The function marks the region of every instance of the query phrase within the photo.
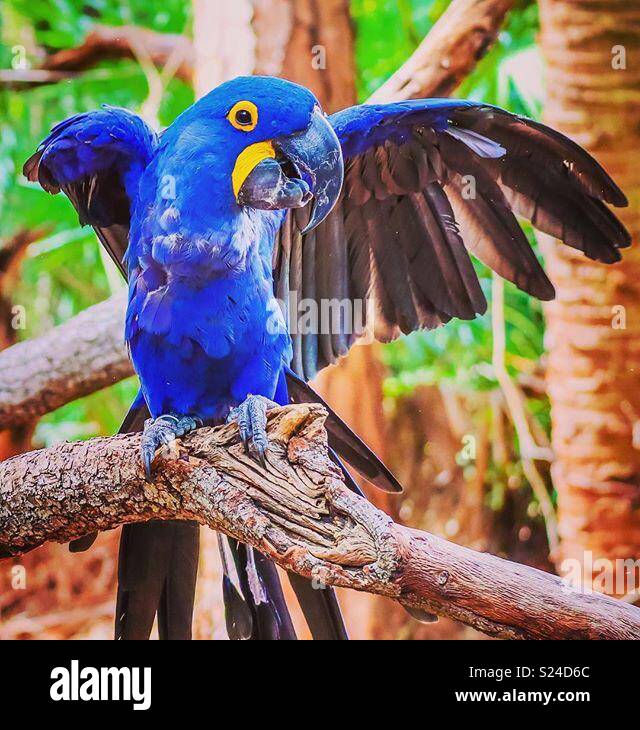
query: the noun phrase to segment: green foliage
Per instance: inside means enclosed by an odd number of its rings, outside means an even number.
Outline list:
[[[164,0],[160,3],[147,0],[5,0],[33,30],[36,42],[50,51],[76,46],[81,43],[87,34],[96,23],[107,25],[133,25],[151,28],[163,32],[182,33],[189,19],[191,3],[180,0]]]
[[[351,7],[357,30],[356,45],[356,56],[358,71],[358,90],[362,100],[375,91],[411,54],[428,30],[447,7],[449,0],[356,0],[352,0]]]

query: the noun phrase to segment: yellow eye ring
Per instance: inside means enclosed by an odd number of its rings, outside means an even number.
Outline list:
[[[255,104],[250,101],[240,101],[234,105],[227,115],[227,119],[231,123],[233,127],[241,131],[248,132],[252,131],[256,128],[258,121],[258,110]]]

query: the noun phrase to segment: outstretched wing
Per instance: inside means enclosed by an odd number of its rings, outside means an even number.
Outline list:
[[[539,299],[550,300],[555,292],[514,215],[529,219],[537,229],[554,236],[595,260],[610,263],[620,259],[619,249],[630,245],[630,236],[605,203],[624,207],[627,199],[603,169],[586,151],[558,132],[543,125],[491,106],[462,101],[438,99],[353,107],[330,117],[342,145],[347,169],[342,196],[333,212],[317,229],[302,237],[309,210],[291,212],[282,226],[274,253],[275,293],[288,310],[290,324],[301,314],[292,331],[294,346],[293,371],[307,379],[346,353],[366,325],[383,342],[417,329],[431,329],[456,317],[470,320],[487,308],[468,250],[503,277]],[[314,304],[318,327],[307,327],[310,303]]]
[[[140,176],[150,160],[157,143],[157,135],[140,117],[124,109],[105,106],[99,110],[75,115],[57,125],[24,165],[23,173],[31,181],[37,182],[49,193],[56,194],[62,190],[77,209],[81,225],[92,225],[102,243],[124,275],[123,257],[127,247],[130,217],[130,202],[135,195]]]

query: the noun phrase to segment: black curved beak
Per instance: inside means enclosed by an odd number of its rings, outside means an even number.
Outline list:
[[[264,209],[303,208],[313,198],[310,220],[303,233],[310,231],[321,223],[329,214],[339,198],[343,183],[344,165],[341,146],[333,128],[320,109],[316,108],[309,126],[305,131],[291,136],[271,140],[276,159],[264,159],[249,173],[238,194],[238,201],[242,204]]]

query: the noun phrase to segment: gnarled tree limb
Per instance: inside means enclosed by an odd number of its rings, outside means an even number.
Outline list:
[[[163,33],[136,26],[113,26],[95,25],[80,45],[72,48],[61,50],[47,57],[39,69],[21,69],[0,71],[0,84],[17,87],[26,86],[35,86],[59,82],[91,68],[107,59],[136,58],[138,49],[143,46],[155,66],[162,67],[171,59],[179,58],[176,68],[176,76],[188,83],[192,81],[194,61],[194,51],[192,41],[184,35]]]
[[[22,554],[49,540],[65,541],[94,530],[107,530],[126,522],[163,518],[193,519],[256,547],[284,568],[328,584],[389,596],[405,604],[457,619],[491,635],[507,638],[600,639],[640,638],[640,609],[604,596],[574,593],[555,576],[458,546],[423,532],[400,527],[373,505],[348,490],[328,456],[324,420],[327,413],[317,404],[276,408],[269,416],[270,447],[265,469],[245,453],[234,425],[202,429],[185,438],[170,454],[156,458],[154,483],[146,482],[139,462],[139,434],[63,444],[0,463],[0,554],[5,557]]]
[[[143,46],[154,64],[161,67],[177,54],[181,59],[176,71],[176,76],[189,83],[192,81],[194,56],[193,44],[188,37],[178,34],[162,33],[136,26],[111,26],[95,25],[81,45],[74,48],[61,50],[47,58],[41,67],[45,70],[63,72],[82,71],[92,67],[101,61],[111,58],[136,58],[138,47]]]

